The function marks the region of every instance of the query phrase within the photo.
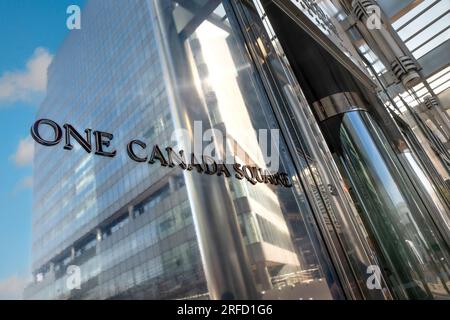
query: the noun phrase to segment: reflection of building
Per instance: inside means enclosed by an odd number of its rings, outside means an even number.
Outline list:
[[[34,220],[33,273],[35,280],[26,290],[26,298],[183,298],[202,295],[207,292],[184,180],[177,168],[171,169],[132,163],[119,152],[116,158],[105,161],[82,152],[59,152],[50,162],[48,149],[38,146],[36,150],[36,168],[46,162],[48,169],[36,171]],[[60,123],[70,122],[76,127],[92,127],[114,133],[113,146],[124,146],[131,138],[139,138],[150,144],[171,145],[169,140],[173,129],[155,37],[153,32],[151,8],[145,4],[108,4],[109,15],[93,19],[107,6],[99,1],[90,1],[84,10],[84,23],[82,31],[70,35],[59,50],[49,72],[48,94],[37,116],[50,118]],[[226,132],[227,141],[244,163],[265,168],[266,162],[259,147],[256,130],[268,128],[267,116],[257,108],[262,102],[255,89],[254,76],[231,30],[224,8],[220,6],[187,40],[191,56],[191,72],[200,84],[197,89],[213,119],[214,126]],[[274,187],[263,184],[251,185],[247,182],[232,179],[229,186],[258,290],[277,288],[324,276],[309,234],[303,211],[300,216],[294,193],[281,192]],[[67,287],[68,266],[80,266],[81,290]],[[137,16],[129,23],[128,16]],[[323,281],[323,291],[329,291]],[[107,39],[100,44],[97,39]]]
[[[36,147],[33,232],[33,273],[36,279],[26,290],[27,298],[201,298],[292,298],[361,299],[446,297],[448,258],[446,243],[435,223],[437,210],[428,203],[428,194],[413,184],[416,172],[405,159],[412,154],[405,147],[404,138],[385,109],[368,89],[374,85],[369,75],[354,64],[358,57],[349,58],[338,49],[352,44],[335,21],[342,16],[334,9],[334,20],[329,20],[314,1],[264,1],[260,2],[197,0],[110,1],[92,0],[85,7],[83,29],[70,34],[58,52],[49,70],[48,94],[38,113],[38,118],[49,118],[61,123],[69,122],[78,128],[90,127],[114,133],[113,145],[118,149],[135,137],[151,144],[181,148],[185,142],[169,140],[174,129],[183,129],[188,141],[195,138],[195,121],[201,121],[206,128],[220,129],[239,163],[266,169],[270,167],[258,142],[257,129],[280,129],[280,144],[268,147],[280,166],[269,170],[286,172],[293,186],[289,188],[206,174],[196,174],[195,170],[164,167],[133,163],[122,151],[113,159],[93,157],[77,146],[71,153],[61,150]],[[368,266],[381,266],[384,291],[369,289],[366,284]],[[79,274],[81,289],[73,287]],[[219,147],[217,131],[212,144]]]
[[[252,80],[248,68],[238,52],[236,40],[229,32],[229,22],[218,15],[226,13],[218,11],[212,14],[221,20],[221,24],[215,24],[205,21],[189,39],[189,46],[192,53],[191,62],[191,72],[198,77],[196,88],[201,96],[205,96],[203,103],[213,116],[212,122],[215,128],[221,131],[226,138],[228,147],[240,162],[266,169],[266,162],[259,147],[256,131],[248,133],[248,128],[265,128],[265,118],[260,114],[251,114],[246,106],[259,104],[258,99],[252,87]],[[261,288],[266,290],[272,287],[271,277],[282,278],[299,273],[300,269],[299,259],[290,236],[291,232],[282,211],[276,190],[268,185],[262,184],[247,187],[247,182],[231,181],[230,185],[251,264]],[[234,66],[223,69],[222,64]]]
[[[190,208],[182,176],[177,169],[158,169],[154,166],[136,165],[120,155],[108,162],[81,152],[72,153],[58,152],[54,157],[43,146],[36,146],[35,167],[42,167],[45,162],[48,169],[38,170],[36,176],[33,235],[33,273],[35,280],[25,291],[26,298],[50,299],[83,298],[182,298],[207,293],[194,231]],[[155,40],[150,22],[151,14],[147,5],[107,5],[99,1],[90,1],[84,10],[84,22],[82,31],[70,35],[59,50],[49,71],[48,94],[36,117],[48,117],[60,123],[69,122],[77,127],[89,126],[114,133],[113,146],[124,146],[131,137],[168,146],[172,128]],[[246,182],[233,182],[230,186],[233,192],[245,241],[247,245],[253,269],[264,289],[272,287],[271,277],[275,284],[294,274],[294,282],[301,267],[276,192],[266,185],[246,186]],[[239,90],[228,97],[236,99],[225,105],[214,105],[217,100],[213,86],[208,92],[208,107],[218,118],[215,124],[226,128],[229,137],[245,156],[245,162],[264,166],[264,161],[254,132],[250,135],[242,131],[265,120],[261,115],[248,114],[245,105],[258,103],[248,83],[250,79],[245,69],[237,73],[219,74],[215,84],[222,82],[216,92],[223,95],[217,98],[223,103],[226,89]],[[67,289],[68,269],[70,265],[80,266],[81,290]],[[120,21],[130,15],[140,17],[117,29],[107,17],[116,16]],[[306,247],[310,241],[302,227],[299,231]],[[107,9],[112,14],[93,20],[97,13]],[[218,37],[226,51],[230,39]],[[232,114],[240,114],[240,123],[233,121]],[[231,106],[235,108],[231,113],[223,109]],[[100,45],[97,38],[108,39]],[[229,62],[234,64],[233,57],[228,53]],[[223,79],[228,76],[232,77],[227,84]],[[206,68],[197,72],[207,72]]]
[[[25,297],[30,298],[176,298],[205,293],[206,289],[189,205],[183,179],[178,170],[161,170],[155,166],[137,165],[129,161],[121,153],[111,161],[94,157],[83,152],[52,152],[38,145],[35,157],[35,176],[33,234],[33,274],[38,281],[27,287]],[[145,141],[168,145],[172,128],[161,70],[151,24],[152,17],[145,1],[129,1],[125,4],[120,1],[89,1],[83,12],[83,30],[71,33],[57,53],[49,71],[48,94],[38,113],[38,117],[49,117],[61,123],[68,122],[80,127],[89,126],[114,133],[113,145],[118,149],[125,145],[130,137],[140,137]],[[70,264],[81,267],[81,290],[68,290],[66,284],[66,270]]]

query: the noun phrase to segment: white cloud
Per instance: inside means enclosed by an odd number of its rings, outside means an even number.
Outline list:
[[[17,166],[26,166],[32,164],[34,151],[34,142],[30,136],[28,136],[28,137],[19,141],[19,144],[16,151],[14,155],[11,156],[12,159]]]
[[[21,187],[26,189],[28,188],[32,188],[33,184],[33,176],[27,176],[21,180],[20,185]]]
[[[47,49],[39,47],[35,50],[33,54],[27,62],[25,70],[7,71],[0,76],[0,103],[5,102],[11,102],[24,101],[28,102],[34,98],[37,94],[41,94],[46,91],[47,79],[47,69],[52,60],[53,56],[49,53]]]
[[[31,280],[29,276],[21,277],[17,275],[14,275],[4,279],[0,279],[0,300],[18,300],[23,299],[23,291],[26,286]]]
[[[18,181],[13,189],[12,188],[11,195],[14,197],[18,195],[19,193],[28,189],[32,189],[33,185],[33,176],[31,175],[27,176],[26,176]]]

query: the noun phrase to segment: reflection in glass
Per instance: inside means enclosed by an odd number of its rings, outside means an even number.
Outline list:
[[[428,226],[431,224],[428,217],[420,215],[411,209],[403,193],[398,186],[402,181],[395,168],[387,166],[386,156],[394,158],[393,152],[389,146],[382,142],[386,140],[380,129],[367,113],[355,111],[344,114],[340,131],[343,152],[339,160],[343,170],[347,171],[353,187],[351,191],[359,201],[357,205],[364,206],[363,212],[371,213],[363,216],[370,227],[387,261],[389,280],[394,284],[393,289],[400,296],[404,295],[419,298],[438,298],[448,296],[450,282],[448,264],[448,255],[445,247],[438,235]],[[379,150],[384,150],[384,156]]]
[[[167,40],[170,50],[166,49],[167,58],[174,67],[173,72],[178,75],[172,78],[178,99],[176,107],[186,121],[180,123],[186,127],[191,126],[201,112],[205,112],[212,128],[219,130],[226,139],[226,146],[231,147],[240,163],[271,169],[264,158],[258,142],[257,129],[279,129],[270,104],[263,90],[256,70],[248,54],[231,8],[227,0],[213,9],[206,4],[197,8],[195,20],[184,1],[173,1],[169,6],[168,1],[157,1],[166,31],[175,24],[178,33]],[[342,298],[343,294],[317,229],[310,205],[294,169],[283,138],[278,145],[272,146],[271,155],[279,153],[279,171],[287,172],[294,188],[282,188],[264,184],[253,185],[244,180],[226,179],[227,186],[231,192],[230,196],[239,222],[239,227],[257,289],[267,299],[330,298]],[[207,255],[213,244],[200,236],[200,246],[203,255]],[[194,208],[194,217],[198,231],[206,221],[204,217],[197,215]],[[189,105],[193,95],[198,96],[197,105]],[[204,268],[209,269],[212,262],[204,258]],[[222,251],[221,255],[234,254]],[[223,154],[223,150],[218,149],[218,155]],[[305,165],[305,171],[310,171]]]

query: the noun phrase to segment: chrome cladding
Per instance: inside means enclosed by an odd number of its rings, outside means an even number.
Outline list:
[[[366,105],[358,94],[354,92],[339,92],[326,97],[321,99],[317,101],[312,104],[314,111],[319,121],[323,121],[336,115],[355,110],[362,110],[367,111]]]

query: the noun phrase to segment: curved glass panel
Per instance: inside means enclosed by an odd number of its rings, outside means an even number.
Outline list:
[[[224,161],[225,147],[231,149],[232,159],[264,170],[286,172],[292,187],[288,188],[262,183],[253,184],[248,177],[240,181],[231,177],[225,181],[232,194],[223,195],[231,198],[237,216],[246,254],[253,272],[257,290],[267,299],[285,299],[312,298],[342,298],[343,294],[316,225],[309,200],[297,175],[292,160],[278,126],[269,101],[260,82],[257,71],[244,45],[244,41],[229,4],[225,1],[217,6],[199,5],[193,13],[183,1],[155,1],[165,33],[163,37],[167,40],[166,55],[172,70],[172,79],[174,90],[175,112],[179,117],[178,125],[184,129],[194,128],[195,121],[201,120],[203,127],[216,129],[215,138],[223,137],[225,142],[217,146],[218,161]],[[214,245],[208,237],[202,238],[203,225],[211,223],[212,216],[205,217],[197,213],[193,213],[200,239],[200,245],[206,275],[214,262],[210,260],[209,251],[214,249]],[[261,139],[269,139],[269,151],[261,147]],[[306,175],[311,175],[305,161],[302,169]],[[191,197],[196,198],[197,188],[190,191]],[[270,130],[267,137],[260,136],[266,130]],[[308,288],[317,287],[315,295]],[[210,182],[204,181],[205,190]],[[192,174],[186,171],[184,176]]]
[[[402,180],[396,168],[387,164],[398,162],[390,146],[384,142],[384,135],[379,127],[366,112],[353,111],[344,113],[339,131],[341,144],[343,151],[339,160],[343,170],[347,172],[352,186],[351,191],[359,201],[356,205],[363,206],[362,214],[384,256],[385,271],[395,293],[400,297],[404,296],[418,298],[441,298],[448,297],[450,281],[449,276],[448,253],[444,242],[437,232],[431,220],[427,215],[422,215],[416,208],[411,208],[407,199],[409,195],[404,193],[406,186],[401,190]]]
[[[295,156],[294,161],[299,161],[299,167],[309,166],[311,174],[306,173],[301,177],[305,184],[305,190],[310,195],[318,223],[325,237],[332,256],[340,274],[348,295],[355,299],[381,299],[390,297],[389,291],[381,275],[379,281],[381,285],[377,288],[373,288],[367,285],[368,270],[378,263],[377,257],[368,240],[368,235],[349,194],[313,114],[290,68],[286,63],[285,56],[276,36],[260,3],[256,0],[255,7],[245,2],[239,2],[242,13],[243,28],[247,34],[249,42],[254,44],[252,48],[267,89],[273,97],[276,106],[275,110]]]
[[[345,297],[312,211],[311,203],[279,128],[268,99],[228,1],[130,1],[125,2],[90,1],[83,10],[83,29],[69,36],[59,50],[50,68],[47,95],[36,117],[51,119],[61,126],[71,124],[85,139],[85,128],[114,134],[104,151],[118,151],[113,157],[101,157],[98,151],[89,153],[71,136],[73,148],[64,148],[63,142],[50,148],[36,144],[35,158],[34,218],[33,227],[33,282],[25,289],[25,298],[36,299],[171,299],[186,298],[341,299]],[[186,149],[186,142],[198,142],[195,132],[200,135],[199,151]],[[304,175],[312,175],[305,162],[301,169]],[[42,130],[41,135],[51,140],[51,131]],[[92,136],[93,149],[100,142]]]

